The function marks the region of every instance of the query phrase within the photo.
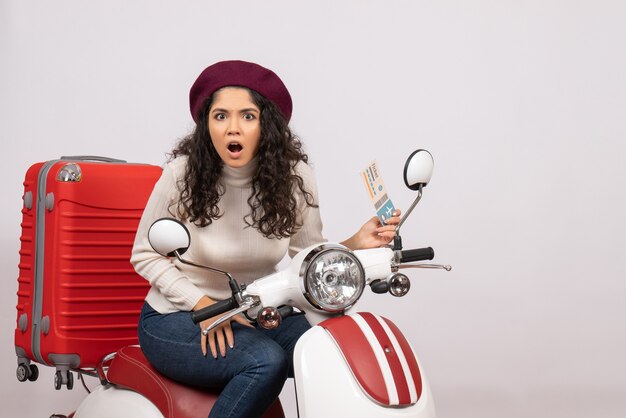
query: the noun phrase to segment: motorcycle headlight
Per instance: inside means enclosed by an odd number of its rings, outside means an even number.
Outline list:
[[[352,306],[360,297],[365,286],[365,274],[361,263],[355,255],[342,247],[326,245],[321,245],[308,254],[303,263],[301,273],[304,282],[305,296],[310,303],[319,309],[330,312],[340,312]]]

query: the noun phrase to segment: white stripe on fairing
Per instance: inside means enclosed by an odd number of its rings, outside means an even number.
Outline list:
[[[391,370],[384,352],[379,341],[370,327],[362,316],[357,313],[357,314],[350,315],[357,324],[363,333],[374,352],[378,364],[383,376],[389,399],[389,405],[399,405],[399,398]]]
[[[409,390],[411,403],[417,402],[417,392],[416,388],[405,354],[402,349],[393,332],[388,325],[382,318],[377,315],[373,314],[374,316],[382,326],[391,342],[394,349],[397,354],[401,364]]]

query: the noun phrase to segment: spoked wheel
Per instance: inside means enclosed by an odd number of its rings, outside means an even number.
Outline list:
[[[61,371],[57,371],[55,374],[54,381],[54,386],[56,390],[60,390],[63,384],[63,376]]]
[[[24,364],[19,364],[16,371],[16,376],[18,380],[18,381],[23,382],[29,379],[29,378],[31,374],[31,370],[28,365]]]
[[[55,374],[54,381],[54,386],[56,390],[60,390],[63,385],[66,385],[68,390],[72,389],[74,384],[74,380],[72,372],[68,370],[60,371],[62,370],[58,370]]]

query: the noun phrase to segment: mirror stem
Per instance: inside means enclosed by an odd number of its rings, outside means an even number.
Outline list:
[[[240,287],[236,281],[228,272],[206,266],[200,265],[183,259],[177,249],[174,253],[176,257],[180,262],[184,264],[189,265],[203,269],[213,272],[219,273],[224,275],[228,277],[230,287],[233,294],[240,292]]]
[[[422,190],[423,186],[421,183],[418,188],[418,195],[414,202],[411,205],[405,214],[401,219],[395,230],[396,236],[400,236],[400,229],[403,224],[418,203],[421,199],[422,195]]]

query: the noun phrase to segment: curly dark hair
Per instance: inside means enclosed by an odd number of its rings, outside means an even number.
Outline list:
[[[252,179],[252,192],[248,200],[251,212],[243,218],[246,224],[257,229],[266,237],[286,238],[294,234],[302,225],[302,220],[298,218],[297,203],[295,192],[300,191],[307,206],[316,207],[313,196],[305,187],[303,179],[295,172],[295,167],[298,162],[308,163],[308,157],[303,150],[301,141],[292,132],[278,107],[271,101],[253,90],[246,89],[260,110],[261,137],[257,153],[257,168]],[[218,202],[225,191],[219,180],[222,172],[223,162],[214,147],[208,130],[208,117],[215,92],[203,105],[193,132],[179,141],[170,154],[170,159],[186,155],[188,159],[185,176],[180,183],[180,199],[176,208],[178,216],[204,228],[223,215],[218,207]]]

